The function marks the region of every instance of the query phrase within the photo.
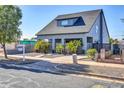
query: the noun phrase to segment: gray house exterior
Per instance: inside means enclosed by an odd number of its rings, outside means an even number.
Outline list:
[[[98,10],[86,11],[82,12],[69,14],[59,15],[40,31],[35,35],[37,35],[37,39],[48,39],[51,44],[52,51],[53,50],[55,50],[56,44],[60,43],[64,45],[71,40],[80,40],[83,44],[84,45],[80,48],[83,50],[86,50],[90,48],[95,48],[99,49],[104,48],[108,49],[109,41],[109,33],[108,31],[106,22],[104,14],[102,9],[100,9]]]

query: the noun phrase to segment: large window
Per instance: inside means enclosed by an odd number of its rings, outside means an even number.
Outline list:
[[[93,37],[87,37],[87,43],[93,43]]]
[[[60,25],[64,26],[69,25],[69,24],[68,20],[64,20],[60,22],[62,23]]]
[[[83,39],[81,38],[68,38],[70,39],[65,39],[65,44],[69,43],[70,41],[79,40],[81,43],[81,47],[83,44]]]
[[[57,20],[57,25],[61,27],[75,26],[79,26],[84,25],[84,21],[83,21],[82,17],[78,17],[74,18],[62,19]]]
[[[57,44],[61,44],[61,39],[55,39],[55,47]]]

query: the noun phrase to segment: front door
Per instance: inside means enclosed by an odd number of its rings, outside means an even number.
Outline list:
[[[92,48],[93,48],[93,37],[87,37],[87,49]]]
[[[55,39],[55,49],[57,45],[60,44],[61,44],[61,39]]]

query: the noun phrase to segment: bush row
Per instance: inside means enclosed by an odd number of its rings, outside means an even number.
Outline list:
[[[78,48],[81,46],[81,42],[78,40],[75,40],[71,41],[65,45],[65,46],[61,44],[57,44],[56,47],[56,53],[62,54],[62,53],[66,52],[70,54],[78,53],[77,52]],[[46,42],[42,40],[38,40],[36,44],[35,43],[35,47],[34,47],[37,52],[48,53],[48,52],[50,49],[50,43],[48,42]],[[87,56],[90,58],[94,58],[96,53],[97,53],[97,50],[92,48],[93,49],[88,49],[86,52]]]

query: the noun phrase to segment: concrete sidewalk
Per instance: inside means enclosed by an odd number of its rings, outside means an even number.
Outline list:
[[[42,60],[47,61],[54,63],[70,64],[73,64],[72,57],[73,56],[66,56],[55,58],[37,58],[33,57],[25,56],[26,59],[35,60],[40,60],[38,61]],[[78,60],[78,64],[86,65],[93,66],[107,67],[121,68],[124,68],[124,64],[120,64],[108,63],[104,63],[100,62],[90,61]],[[23,57],[24,56],[12,55],[8,55],[8,57],[13,58],[17,58],[22,59]],[[77,58],[79,59],[82,57],[80,56]]]

